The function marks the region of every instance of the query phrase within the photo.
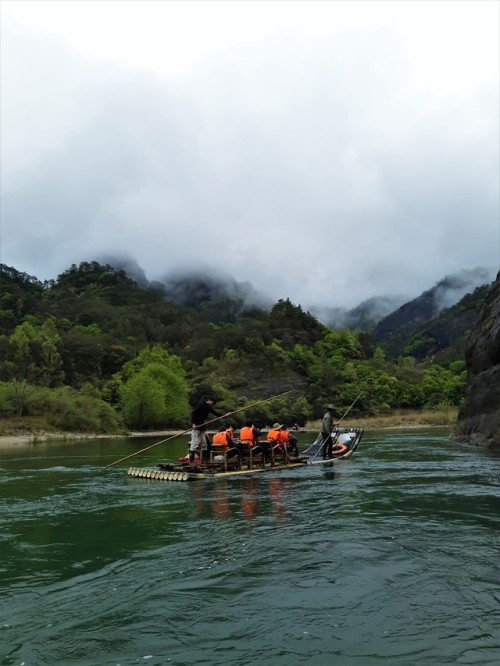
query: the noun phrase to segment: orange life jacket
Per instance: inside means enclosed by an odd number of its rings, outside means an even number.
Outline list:
[[[269,441],[273,441],[277,443],[281,441],[281,432],[280,430],[276,430],[270,429],[267,435],[267,440]]]
[[[214,435],[213,440],[213,444],[216,445],[224,445],[227,449],[228,447],[227,436],[227,432],[225,431],[221,431],[223,432],[218,432]]]
[[[254,438],[253,427],[252,427],[245,426],[241,428],[240,435],[240,441],[244,443],[248,443],[249,447],[253,446],[254,442]]]

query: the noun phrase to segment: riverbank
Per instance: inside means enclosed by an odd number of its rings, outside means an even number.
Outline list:
[[[0,420],[0,446],[10,446],[32,444],[51,441],[72,441],[86,439],[113,439],[125,437],[134,437],[138,438],[151,437],[166,438],[186,433],[186,431],[176,430],[138,431],[113,434],[91,433],[72,433],[33,428],[29,430],[18,427],[14,423]],[[354,426],[372,430],[395,429],[401,430],[432,427],[452,427],[456,424],[457,408],[447,407],[439,410],[432,410],[412,411],[402,410],[386,415],[373,417],[357,417],[351,420],[347,418],[342,422],[343,426]],[[307,423],[303,431],[319,431],[320,420]]]
[[[41,431],[25,433],[13,433],[0,435],[0,447],[31,444],[54,441],[60,442],[63,441],[71,442],[79,440],[92,439],[109,439],[132,438],[157,437],[173,437],[182,434],[183,431],[175,430],[169,430],[167,431],[143,432],[132,432],[117,434],[81,433],[53,432]]]

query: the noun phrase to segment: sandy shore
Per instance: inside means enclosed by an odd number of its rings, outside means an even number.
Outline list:
[[[178,436],[186,433],[186,431],[170,430],[165,431],[143,432],[132,432],[112,435],[108,434],[73,433],[55,432],[22,433],[0,436],[0,447],[11,447],[16,446],[31,445],[43,442],[74,442],[79,440],[92,439],[142,438],[149,437],[167,438]]]
[[[106,438],[115,437],[117,436],[62,433],[30,433],[28,434],[21,434],[0,436],[0,447],[10,447],[15,446],[30,445],[42,442],[55,441],[73,441],[92,438]]]
[[[29,433],[23,433],[0,436],[0,447],[10,447],[34,445],[44,442],[73,442],[88,439],[146,438],[151,438],[166,439],[184,435],[188,436],[190,430],[166,430],[162,431],[153,431],[141,432],[137,431],[115,435],[105,434],[43,432]],[[449,424],[440,424],[418,423],[414,422],[395,424],[384,424],[376,423],[370,424],[366,423],[360,423],[358,427],[374,430],[411,430],[425,428],[451,427]],[[317,433],[318,429],[314,427],[302,428],[300,432]]]

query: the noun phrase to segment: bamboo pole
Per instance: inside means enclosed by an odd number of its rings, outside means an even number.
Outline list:
[[[338,426],[341,423],[349,412],[360,397],[361,396],[363,392],[360,392],[353,402],[352,403],[348,408],[340,420],[339,419]]]
[[[281,393],[269,398],[261,400],[251,404],[205,422],[201,426],[203,427],[213,423],[219,420],[242,411],[247,410],[258,405],[278,398],[297,390],[298,389],[291,389],[291,390]],[[132,457],[155,447],[161,444],[169,441],[184,434],[191,432],[192,427],[153,444],[113,462],[107,465],[106,469]]]

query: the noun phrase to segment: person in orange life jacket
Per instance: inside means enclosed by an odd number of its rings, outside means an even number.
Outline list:
[[[212,441],[212,445],[223,445],[225,449],[235,449],[241,453],[241,447],[239,443],[235,442],[234,435],[232,427],[221,426],[218,431],[214,436]],[[232,451],[229,456],[230,457],[237,454],[236,451]]]
[[[225,427],[221,426],[218,431],[213,437],[212,441],[212,445],[224,446],[225,450],[229,448],[229,445],[227,435],[227,431]]]
[[[271,441],[275,443],[279,443],[280,439],[282,424],[276,423],[274,423],[272,427],[273,428],[270,428],[267,434],[267,440],[271,442]]]
[[[270,459],[270,452],[268,442],[261,442],[260,437],[261,431],[253,425],[253,420],[247,420],[241,429],[239,438],[241,443],[245,443],[252,447],[258,445],[262,448],[264,454],[264,458],[266,462]]]
[[[282,425],[280,431],[280,440],[286,447],[288,454],[298,457],[299,455],[297,444],[297,438],[289,433],[286,425]]]
[[[282,438],[282,431],[281,433],[282,424],[274,423],[272,427],[269,430],[267,434],[267,441],[269,442],[269,446],[272,447],[278,445],[279,450],[281,451],[283,447]]]
[[[244,425],[241,429],[239,438],[240,442],[248,444],[251,447],[255,445],[259,444],[260,434],[260,430],[254,426],[252,420],[247,420]]]
[[[207,421],[210,413],[217,417],[225,415],[214,410],[214,405],[216,401],[214,397],[210,396],[201,399],[191,412],[192,432],[189,450],[189,460],[192,465],[195,459],[195,451],[199,446],[200,450],[202,463],[204,458],[208,460],[211,444],[206,432],[205,422]],[[225,416],[229,416],[232,412],[227,412]]]

